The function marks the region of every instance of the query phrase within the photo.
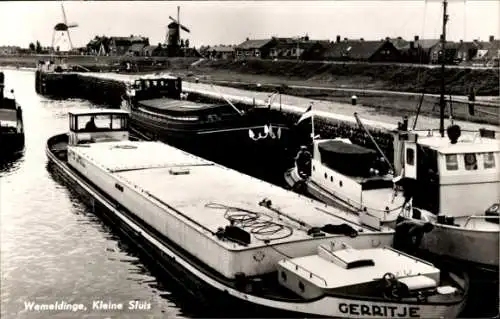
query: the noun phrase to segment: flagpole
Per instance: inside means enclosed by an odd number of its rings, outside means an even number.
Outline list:
[[[314,142],[315,137],[314,126],[314,112],[311,116],[312,133],[312,139]]]

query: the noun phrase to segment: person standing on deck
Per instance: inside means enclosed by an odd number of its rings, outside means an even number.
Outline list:
[[[310,176],[311,172],[311,162],[312,156],[310,152],[308,151],[306,146],[301,146],[300,149],[295,158],[296,166],[298,170],[299,175],[304,176],[302,175],[309,176]]]

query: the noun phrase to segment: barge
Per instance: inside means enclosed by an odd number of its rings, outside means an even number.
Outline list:
[[[227,99],[225,103],[201,102],[187,100],[187,93],[182,93],[182,82],[180,78],[168,76],[158,76],[152,75],[142,77],[129,84],[123,97],[121,108],[130,112],[131,116],[131,128],[153,139],[157,139],[181,148],[189,152],[225,165],[231,165],[236,169],[255,167],[260,171],[267,171],[263,175],[276,174],[276,180],[280,179],[277,172],[283,172],[288,162],[289,130],[292,124],[287,122],[279,111],[268,107],[241,105],[237,106]],[[263,160],[259,154],[266,154],[266,165],[249,165]]]
[[[133,141],[128,139],[128,112],[115,110],[87,110],[69,113],[69,133],[55,135],[47,141],[46,152],[51,169],[66,180],[88,200],[91,207],[102,207],[127,236],[157,252],[161,264],[178,271],[195,283],[199,293],[207,298],[220,297],[226,307],[232,302],[254,310],[285,312],[288,317],[305,315],[346,318],[399,317],[456,317],[466,302],[469,286],[468,277],[436,268],[433,264],[408,255],[389,247],[392,243],[394,231],[382,225],[369,225],[355,215],[326,206],[315,201],[159,142]]]
[[[0,159],[7,159],[20,153],[24,150],[25,142],[22,108],[17,102],[14,97],[9,98],[4,95],[4,82],[5,76],[3,72],[0,72]],[[11,90],[10,93],[13,95],[15,91]]]

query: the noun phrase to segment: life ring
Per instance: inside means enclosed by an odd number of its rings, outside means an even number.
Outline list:
[[[487,209],[486,212],[488,214],[498,214],[500,208],[500,204],[496,203],[494,204]]]

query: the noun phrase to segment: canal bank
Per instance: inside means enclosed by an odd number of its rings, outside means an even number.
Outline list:
[[[272,95],[268,92],[250,91],[204,83],[197,83],[182,81],[182,91],[187,93],[187,100],[206,103],[226,103],[230,100],[237,108],[258,107],[269,107],[271,113],[278,114],[282,123],[287,123],[293,127],[290,139],[294,141],[294,145],[288,145],[288,156],[292,156],[300,144],[308,143],[311,130],[311,122],[304,122],[299,125],[293,125],[311,104],[314,112],[314,119],[315,133],[324,138],[329,138],[334,136],[349,137],[356,143],[374,149],[375,147],[355,121],[353,114],[357,112],[364,124],[372,134],[384,153],[389,154],[390,161],[393,153],[392,144],[393,137],[390,132],[396,128],[402,118],[382,113],[376,108],[364,106],[362,97],[356,105],[313,99],[282,94],[276,94]],[[69,73],[54,73],[36,74],[36,85],[38,92],[53,97],[68,98],[66,97],[81,98],[116,108],[120,106],[127,86],[144,76],[135,74],[97,73]],[[415,112],[407,114],[411,125],[418,116],[415,128],[420,129],[433,127],[438,128],[440,119],[422,115]],[[464,131],[475,130],[482,127],[492,130],[498,131],[498,126],[480,124],[463,121],[453,121],[461,126]],[[161,73],[155,73],[155,77],[162,77]],[[144,132],[155,138],[151,132]]]

